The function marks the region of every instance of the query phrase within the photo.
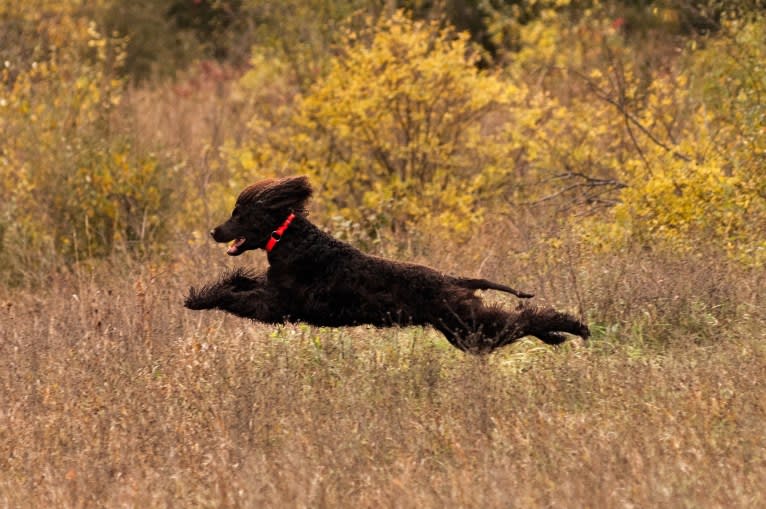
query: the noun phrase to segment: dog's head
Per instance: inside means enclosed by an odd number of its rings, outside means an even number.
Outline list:
[[[232,242],[227,251],[227,255],[236,256],[248,250],[264,248],[271,234],[286,218],[290,213],[305,214],[306,203],[311,196],[312,189],[306,176],[267,179],[260,181],[246,188],[240,193],[231,216],[228,220],[211,230],[210,234],[217,243]]]

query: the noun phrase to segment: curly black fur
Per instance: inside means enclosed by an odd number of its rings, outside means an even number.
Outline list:
[[[280,240],[268,255],[269,269],[259,274],[241,269],[224,274],[218,281],[198,289],[191,288],[184,305],[190,309],[220,309],[242,317],[268,323],[279,323],[300,321],[319,326],[347,326],[368,324],[380,327],[418,325],[431,325],[443,333],[450,343],[462,350],[477,353],[489,352],[527,335],[536,336],[550,345],[565,341],[564,332],[588,338],[589,328],[580,320],[550,308],[519,305],[515,310],[507,311],[497,306],[486,306],[474,292],[479,289],[496,289],[527,299],[530,295],[487,280],[455,277],[441,273],[429,267],[389,260],[368,255],[322,231],[305,218],[305,203],[313,193],[306,176],[261,181],[245,189],[240,195],[231,218],[210,232],[217,242],[233,242],[227,253],[235,256],[251,249],[264,249],[271,235],[291,212],[297,214]]]

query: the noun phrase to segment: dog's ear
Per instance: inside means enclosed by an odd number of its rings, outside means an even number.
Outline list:
[[[296,177],[287,177],[275,180],[264,189],[260,198],[263,207],[271,210],[288,209],[299,212],[304,212],[306,203],[311,196],[313,192],[307,176],[298,176]]]

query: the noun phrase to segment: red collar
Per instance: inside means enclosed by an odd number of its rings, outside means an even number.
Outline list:
[[[284,233],[288,227],[295,217],[295,213],[290,213],[289,215],[280,227],[276,230],[272,232],[268,240],[265,248],[267,252],[271,252],[276,245],[281,239]]]

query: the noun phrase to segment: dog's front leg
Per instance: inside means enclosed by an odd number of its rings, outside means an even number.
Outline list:
[[[240,316],[264,322],[275,323],[283,322],[288,313],[277,297],[276,292],[270,287],[264,274],[254,275],[240,270],[226,275],[220,280],[199,289],[192,287],[184,302],[185,307],[193,310],[218,309]]]
[[[184,302],[185,307],[194,310],[212,309],[220,308],[229,301],[236,300],[238,294],[262,286],[265,279],[263,275],[252,275],[242,270],[238,270],[233,272],[224,274],[218,281],[206,285],[200,288],[191,287],[187,296]]]

